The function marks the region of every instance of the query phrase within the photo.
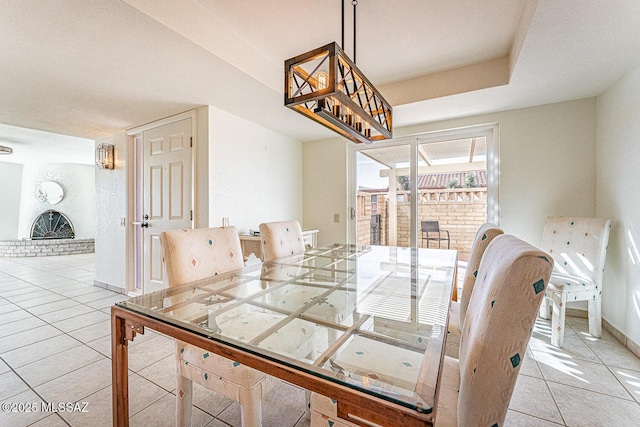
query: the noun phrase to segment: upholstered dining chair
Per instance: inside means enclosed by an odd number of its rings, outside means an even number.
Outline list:
[[[291,221],[283,221],[264,223],[259,225],[262,249],[263,261],[267,261],[286,256],[300,254],[305,251],[305,245],[301,227],[298,221],[293,220]]]
[[[493,425],[502,426],[507,413],[508,406],[535,322],[554,264],[553,258],[541,250],[511,235],[498,235],[487,247],[480,263],[475,287],[470,300],[462,332],[459,360],[445,356],[438,401],[435,412],[436,427]]]
[[[462,333],[459,360],[445,355],[442,372],[439,395],[435,410],[435,427],[472,426],[502,426],[507,412],[508,406],[535,322],[536,317],[553,267],[553,257],[512,235],[497,235],[486,249],[480,263],[476,284],[469,303]],[[336,401],[313,392],[311,399],[311,427],[356,427],[354,423],[337,417],[337,406]]]
[[[476,233],[469,256],[461,294],[460,301],[452,301],[449,316],[449,322],[446,349],[446,355],[457,358],[459,353],[459,347],[461,331],[464,321],[469,303],[476,280],[481,259],[487,247],[496,236],[503,234],[503,230],[491,223],[485,223],[479,227]]]
[[[177,373],[177,401],[176,426],[191,426],[192,404],[192,382],[195,381],[205,387],[240,403],[242,426],[261,426],[261,399],[272,385],[271,378],[261,372],[176,339],[175,350]],[[171,287],[240,269],[244,266],[239,237],[235,227],[214,228],[166,231],[161,233],[160,237],[166,274],[166,282]]]
[[[541,248],[549,253],[555,260],[555,267],[540,310],[540,317],[549,319],[549,301],[552,306],[551,344],[557,347],[562,347],[564,339],[566,305],[569,302],[588,300],[589,334],[595,337],[601,337],[602,330],[601,321],[601,302],[604,268],[611,225],[610,219],[577,217],[547,217],[542,235]]]

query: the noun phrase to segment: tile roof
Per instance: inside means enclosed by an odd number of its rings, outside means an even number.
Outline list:
[[[487,188],[487,177],[486,170],[478,170],[476,171],[452,172],[442,173],[422,174],[418,176],[418,190],[429,189],[442,189],[446,188],[446,184],[455,178],[458,182],[458,186],[464,187],[464,185],[467,174],[472,172],[476,174],[476,187]],[[373,193],[380,192],[384,192],[388,191],[388,188],[376,189],[363,188],[358,190],[360,191]]]
[[[486,170],[478,170],[480,171],[460,172],[439,173],[429,174],[423,174],[418,176],[418,189],[441,189],[446,188],[447,183],[454,179],[458,181],[458,186],[464,187],[467,174],[472,172],[476,174],[476,187],[487,187],[487,179]]]

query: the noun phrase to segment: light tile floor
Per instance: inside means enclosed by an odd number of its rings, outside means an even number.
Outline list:
[[[109,307],[124,296],[93,286],[95,271],[93,254],[28,259],[0,258],[0,403],[23,404],[21,412],[0,412],[0,426],[111,426],[111,375]],[[640,426],[640,360],[607,332],[599,340],[588,336],[586,319],[568,318],[564,349],[551,348],[548,321],[538,320],[510,405],[506,426]],[[130,421],[133,426],[170,426],[174,424],[175,394],[173,347],[169,338],[148,330],[130,344]],[[304,413],[304,392],[299,388],[283,383],[266,397],[263,408],[263,425],[268,426],[308,426]],[[240,417],[238,404],[195,385],[193,426],[238,426]],[[43,412],[42,403],[87,402],[76,408],[87,412]]]

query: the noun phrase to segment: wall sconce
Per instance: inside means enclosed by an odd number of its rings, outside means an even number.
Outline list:
[[[99,169],[114,169],[114,146],[110,144],[100,143],[96,149],[96,164]]]

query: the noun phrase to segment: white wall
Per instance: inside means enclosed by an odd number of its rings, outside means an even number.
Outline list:
[[[128,189],[127,174],[127,136],[123,133],[111,137],[96,141],[96,148],[99,143],[114,144],[115,166],[114,170],[99,169],[95,168],[95,197],[96,219],[95,249],[96,259],[96,280],[111,287],[125,289],[127,277],[127,228],[120,225],[121,218],[127,218]]]
[[[0,162],[0,240],[16,240],[18,235],[19,211],[22,183],[22,176],[23,166],[19,164]]]
[[[95,217],[94,166],[64,163],[31,163],[23,165],[22,182],[18,231],[18,239],[29,238],[32,225],[36,217],[45,211],[51,209],[58,211],[66,215],[74,227],[75,237],[79,239],[94,238],[95,234]],[[44,181],[55,181],[63,187],[64,195],[62,201],[55,205],[51,205],[40,202],[35,196],[37,187]]]
[[[309,228],[318,228],[320,231],[318,235],[318,244],[323,245],[347,241],[347,148],[350,143],[344,137],[303,143],[304,185],[304,227]],[[334,214],[338,214],[340,218],[338,223],[334,223]]]
[[[231,225],[235,225],[240,233],[252,229],[256,230],[261,222],[295,219],[301,222],[304,228],[302,205],[302,144],[298,141],[216,108],[210,106],[209,136],[209,222],[210,226],[222,226],[222,217],[228,217]]]
[[[612,226],[605,269],[603,295],[603,316],[615,327],[620,330],[636,344],[640,344],[640,199],[637,194],[640,177],[640,122],[637,115],[640,110],[640,63],[635,68],[610,87],[597,98],[597,183],[596,188],[597,216],[612,218]]]
[[[595,98],[559,103],[396,129],[394,133],[396,137],[489,123],[498,123],[500,150],[500,225],[509,233],[535,244],[539,241],[545,217],[551,215],[595,216],[595,151],[596,105]],[[337,137],[331,140],[304,143],[304,208],[305,226],[320,228],[319,240],[321,244],[347,240],[344,220],[347,210],[346,177],[346,141]],[[333,224],[333,214],[341,213],[341,224]]]

